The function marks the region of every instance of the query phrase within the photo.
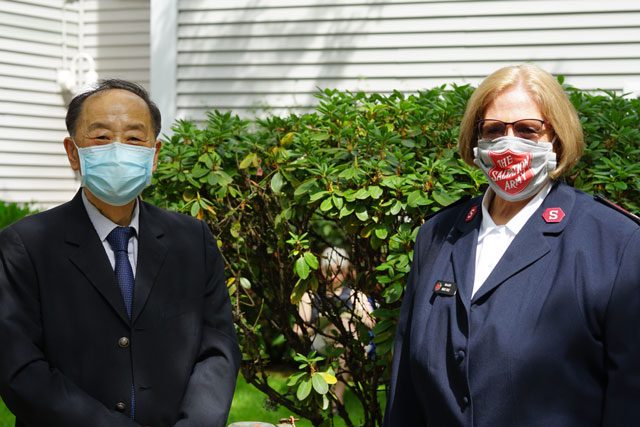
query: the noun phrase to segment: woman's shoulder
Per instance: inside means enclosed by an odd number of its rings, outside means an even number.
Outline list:
[[[480,216],[480,209],[482,196],[474,197],[467,195],[427,216],[418,233],[418,240],[429,240],[445,238],[456,224],[463,224],[471,226],[476,218]]]
[[[640,218],[616,203],[607,199],[603,196],[598,194],[594,195],[589,194],[575,188],[576,200],[574,209],[576,221],[580,223],[585,227],[595,227],[598,229],[605,229],[616,230],[625,234],[632,232],[640,228]]]

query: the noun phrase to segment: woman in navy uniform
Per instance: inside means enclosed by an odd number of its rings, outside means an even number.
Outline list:
[[[640,227],[635,218],[565,184],[560,177],[569,173],[583,152],[583,136],[578,116],[556,79],[533,64],[502,68],[485,79],[470,98],[461,126],[459,149],[462,159],[483,169],[490,185],[483,196],[461,202],[436,214],[423,225],[417,239],[413,264],[404,296],[395,345],[390,393],[384,421],[384,427],[525,426],[640,426]]]

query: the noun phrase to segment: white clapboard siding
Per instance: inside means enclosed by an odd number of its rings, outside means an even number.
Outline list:
[[[148,88],[149,81],[150,53],[149,45],[150,17],[150,5],[149,0],[111,0],[107,1],[83,1],[84,19],[81,25],[83,48],[96,59],[96,68],[100,78],[120,78],[134,81]]]
[[[17,145],[14,141],[2,138],[0,140],[0,150],[4,153],[36,154],[49,154],[57,156],[63,155],[65,152],[63,146],[63,142],[61,141],[57,144],[48,142],[24,141]]]
[[[552,73],[565,75],[567,82],[581,88],[619,91],[640,79],[640,1],[563,0],[477,1],[362,0],[178,0],[176,115],[201,121],[211,109],[231,110],[243,115],[259,114],[266,105],[270,113],[311,108],[318,103],[313,94],[320,88],[387,93],[398,90],[409,93],[447,83],[476,84],[497,67],[525,62],[535,62]]]
[[[0,200],[34,203],[38,207],[49,207],[70,199],[79,186],[78,177],[69,167],[62,142],[67,134],[64,121],[67,109],[57,81],[57,72],[62,66],[63,44],[69,58],[81,50],[94,57],[99,78],[117,77],[135,81],[146,86],[149,81],[149,0],[109,1],[66,1],[66,35],[63,35],[63,0],[1,0],[0,5]]]
[[[34,203],[39,208],[54,205],[69,199],[78,186],[78,182],[68,165],[62,141],[67,134],[64,126],[65,106],[57,81],[57,70],[62,67],[63,41],[62,28],[63,0],[23,0],[19,1],[3,0],[0,4],[0,200]],[[78,45],[78,13],[71,7],[67,7],[66,18],[67,55],[73,55]]]

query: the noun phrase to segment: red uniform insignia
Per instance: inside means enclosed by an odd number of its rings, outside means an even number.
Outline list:
[[[478,211],[478,205],[475,205],[471,207],[465,218],[465,222],[469,222],[474,218]]]
[[[534,176],[534,172],[531,167],[532,153],[516,153],[508,149],[500,152],[495,152],[491,151],[488,153],[493,163],[493,167],[489,171],[490,179],[509,195],[516,195],[525,189]]]
[[[439,281],[435,283],[434,291],[439,292],[442,287],[441,283]]]
[[[559,207],[556,207],[552,208],[548,208],[544,211],[542,215],[544,219],[547,223],[558,223],[562,221],[565,215],[564,211],[560,208]]]

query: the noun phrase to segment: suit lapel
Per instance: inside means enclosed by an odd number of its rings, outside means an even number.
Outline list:
[[[70,210],[65,227],[65,240],[69,248],[69,259],[84,275],[109,304],[123,321],[129,325],[129,320],[121,293],[117,284],[114,273],[103,245],[98,236],[84,208],[80,189],[70,204]]]
[[[467,310],[469,309],[469,304],[475,271],[475,257],[479,227],[481,223],[481,205],[482,197],[471,200],[461,211],[461,214],[456,222],[456,228],[458,232],[458,237],[451,236],[451,240],[453,244],[451,255],[451,260],[460,298]]]
[[[556,237],[570,221],[571,212],[575,201],[575,194],[566,184],[556,183],[538,210],[537,210],[518,233],[509,247],[494,269],[473,298],[472,303],[482,298],[487,294],[513,276],[539,260],[551,250],[550,239]],[[560,208],[565,215],[560,222],[547,222],[543,217],[543,213],[548,209],[555,209]]]
[[[140,202],[140,228],[138,244],[138,255],[132,316],[132,324],[138,318],[144,307],[166,256],[167,248],[163,242],[164,231],[162,227],[154,216],[150,214],[149,209],[144,202]]]

